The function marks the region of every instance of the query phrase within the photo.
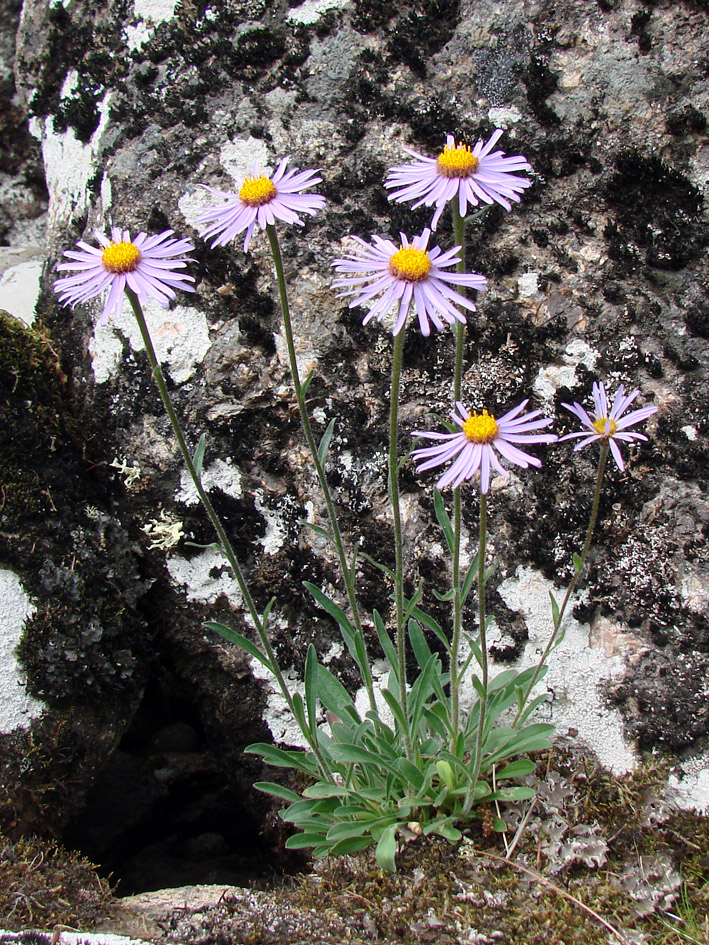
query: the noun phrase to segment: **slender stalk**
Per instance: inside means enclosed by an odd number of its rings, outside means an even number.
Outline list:
[[[263,621],[250,592],[238,559],[224,527],[203,486],[186,443],[179,420],[172,404],[165,379],[153,345],[152,340],[139,299],[133,291],[126,287],[125,292],[137,320],[142,339],[161,398],[183,459],[201,502],[217,534],[220,546],[233,572],[262,647],[270,663],[279,687],[293,717],[297,719],[291,694],[285,679],[280,669]],[[308,731],[302,730],[327,780],[333,781],[332,773],[317,744]]]
[[[395,590],[396,642],[400,696],[400,703],[405,723],[404,736],[407,758],[412,760],[412,752],[407,703],[406,650],[406,628],[404,624],[403,551],[403,541],[401,523],[399,488],[398,445],[398,411],[405,331],[403,327],[394,338],[391,379],[388,480],[389,496],[394,523],[395,557]]]
[[[592,510],[581,554],[575,561],[575,570],[558,612],[558,618],[553,621],[553,631],[536,668],[514,720],[513,725],[517,723],[543,668],[560,631],[568,604],[583,571],[590,547],[597,520],[600,503],[604,470],[609,450],[609,440],[602,440],[601,445]]]
[[[474,794],[481,768],[486,718],[489,674],[486,635],[485,596],[485,562],[486,540],[486,519],[487,515],[486,494],[481,493],[480,498],[479,544],[478,551],[478,612],[481,679],[481,694],[479,698],[479,713],[474,765],[472,775],[466,794],[464,806],[464,812],[469,811],[474,801]]]
[[[281,252],[276,229],[273,224],[267,224],[266,231],[269,239],[276,275],[282,311],[290,369],[302,427],[326,504],[332,539],[336,549],[349,603],[350,611],[355,630],[365,647],[365,645],[354,579],[354,568],[349,566],[334,504],[311,426],[306,402],[304,385],[301,380],[296,356],[288,296]],[[367,692],[371,710],[377,715],[377,709],[369,660],[360,669]]]
[[[451,726],[451,751],[454,752],[459,730],[459,692],[460,688],[459,659],[460,638],[462,629],[462,596],[460,576],[460,558],[462,519],[461,508],[461,488],[453,489],[453,524],[452,573],[453,605],[453,631],[450,650]],[[462,380],[466,325],[456,321],[455,330],[456,342],[454,376],[454,404],[462,399]],[[461,247],[457,269],[457,273],[465,273],[465,222],[460,213],[457,200],[453,199],[452,204],[455,243]],[[465,287],[459,286],[459,291],[465,294]]]

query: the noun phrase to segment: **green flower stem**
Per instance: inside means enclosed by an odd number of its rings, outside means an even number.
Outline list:
[[[286,283],[281,252],[276,229],[273,224],[267,224],[266,229],[269,240],[276,273],[282,311],[291,374],[302,426],[325,500],[331,531],[331,536],[336,549],[348,599],[353,625],[364,647],[365,643],[354,580],[354,569],[349,567],[335,508],[310,422],[306,402],[305,393],[298,369]],[[364,667],[360,667],[367,692],[371,710],[377,715],[377,708],[369,660],[367,659]]]
[[[558,618],[554,620],[552,633],[525,693],[522,702],[514,720],[513,725],[517,724],[532,691],[538,680],[550,652],[554,645],[560,631],[568,604],[583,571],[590,547],[597,520],[600,503],[604,471],[609,450],[609,440],[603,439],[601,446],[592,509],[583,547],[581,554],[578,559],[572,579],[567,589],[558,613]]]
[[[486,633],[485,594],[486,519],[487,515],[486,494],[481,493],[480,498],[479,544],[478,553],[478,612],[481,679],[481,694],[479,698],[479,716],[473,769],[464,804],[464,812],[469,812],[474,802],[475,790],[481,770],[486,720],[489,675]]]
[[[462,523],[461,504],[461,489],[456,487],[453,491],[453,539],[452,562],[453,614],[453,630],[450,652],[451,702],[451,751],[454,752],[459,730],[459,691],[460,687],[459,668],[459,650],[462,625],[462,600],[460,576],[460,556]],[[455,330],[456,342],[454,376],[454,404],[462,399],[462,380],[466,325],[456,321]],[[457,266],[457,273],[465,273],[465,219],[461,217],[457,201],[453,199],[452,205],[455,244],[460,246],[460,256]],[[459,291],[465,294],[465,287],[459,286]]]
[[[195,467],[184,437],[180,423],[171,401],[163,373],[155,352],[151,337],[139,299],[133,291],[126,287],[126,295],[136,318],[155,381],[185,464],[200,499],[217,534],[220,546],[235,576],[261,645],[270,663],[278,685],[293,717],[297,718],[289,688],[279,667],[263,621],[250,592],[237,557],[223,525],[202,485],[201,479]],[[308,731],[302,730],[326,780],[333,781],[333,775],[317,744]]]
[[[399,490],[398,441],[398,412],[405,331],[404,327],[394,337],[391,380],[388,479],[389,496],[394,522],[395,558],[395,588],[396,642],[400,696],[400,703],[405,723],[404,735],[407,758],[412,761],[412,751],[407,704],[406,647],[406,628],[404,624],[403,550]]]

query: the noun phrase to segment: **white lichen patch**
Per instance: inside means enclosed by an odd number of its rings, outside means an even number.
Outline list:
[[[189,601],[206,604],[214,603],[223,594],[233,606],[238,607],[242,605],[242,596],[237,582],[231,572],[225,557],[220,550],[210,547],[190,559],[174,555],[167,558],[167,569],[173,581],[184,588]]]
[[[488,118],[496,127],[506,129],[511,125],[521,120],[522,115],[516,107],[493,107],[488,110]]]
[[[258,539],[265,553],[271,555],[276,554],[284,544],[287,535],[286,528],[278,512],[268,507],[264,500],[264,490],[255,490],[254,495],[254,506],[263,517],[266,523],[266,533]]]
[[[43,263],[43,259],[34,259],[10,268],[5,271],[0,279],[0,309],[7,311],[24,322],[28,326],[33,324],[35,317],[35,307],[39,297]]]
[[[124,33],[128,50],[132,52],[140,49],[151,37],[157,26],[174,18],[178,0],[134,0],[134,15],[139,21],[136,26],[130,25],[126,26]]]
[[[634,746],[624,737],[622,716],[618,712],[608,708],[604,702],[602,685],[621,676],[628,667],[616,635],[612,645],[607,634],[600,640],[592,640],[590,627],[575,620],[571,613],[575,601],[572,597],[564,623],[565,634],[563,641],[550,655],[548,673],[538,688],[537,693],[547,690],[551,696],[550,702],[536,711],[538,721],[545,713],[556,726],[559,733],[578,732],[578,738],[594,750],[602,764],[618,775],[633,770],[637,764]],[[516,668],[523,669],[537,663],[548,641],[551,630],[550,590],[560,599],[561,593],[539,573],[529,568],[518,568],[515,576],[504,581],[497,591],[510,609],[521,614],[527,626],[529,639]]]
[[[557,390],[562,387],[573,388],[579,382],[575,371],[581,363],[589,370],[593,370],[600,354],[581,339],[574,339],[566,347],[561,364],[550,365],[541,369],[533,383],[533,389],[536,397],[547,403],[553,402]]]
[[[255,169],[259,171],[265,170],[269,160],[268,150],[264,141],[249,136],[246,140],[237,138],[227,142],[220,148],[219,161],[226,172],[236,180],[252,173]]]
[[[43,703],[28,694],[25,689],[23,677],[15,655],[15,650],[20,641],[25,621],[34,614],[35,608],[23,588],[19,578],[12,570],[2,568],[0,572],[0,732],[10,732],[18,728],[27,728],[31,720],[41,714],[44,707]]]
[[[533,299],[539,296],[539,284],[538,286],[539,273],[534,271],[524,273],[518,278],[517,285],[520,298],[525,299]]]
[[[668,782],[672,798],[679,806],[685,809],[694,809],[709,816],[709,750],[683,760],[679,769],[671,773]]]
[[[64,226],[72,219],[88,210],[91,193],[88,184],[96,169],[101,140],[108,126],[111,93],[107,91],[98,106],[99,122],[88,143],[84,143],[77,138],[73,129],[69,128],[61,132],[55,132],[53,116],[48,116],[43,119],[33,117],[29,124],[29,130],[41,143],[49,199],[48,210],[48,223],[50,231],[54,226]],[[67,76],[62,91],[68,98],[78,78],[78,74],[74,72]]]
[[[207,493],[216,487],[230,498],[239,499],[243,493],[241,473],[228,457],[226,461],[218,459],[204,469],[201,478],[202,484]],[[186,468],[181,474],[180,486],[174,495],[177,501],[189,506],[197,505],[199,501],[197,491]]]
[[[314,23],[326,12],[346,6],[349,0],[306,0],[298,6],[290,10],[287,15],[287,19],[292,22],[302,24],[310,24]]]
[[[149,298],[142,305],[158,359],[165,367],[171,379],[177,384],[183,384],[192,377],[211,345],[206,317],[204,313],[196,309],[178,305],[168,311]],[[123,360],[124,338],[128,340],[132,351],[143,351],[142,340],[137,322],[125,298],[120,316],[111,319],[105,326],[98,323],[89,345],[96,383],[104,383],[117,373]]]

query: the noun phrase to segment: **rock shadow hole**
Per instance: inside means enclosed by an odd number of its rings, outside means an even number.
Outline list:
[[[282,867],[262,833],[263,825],[247,802],[248,785],[230,779],[209,749],[196,707],[191,703],[178,679],[164,667],[158,667],[147,684],[142,702],[116,750],[96,776],[84,806],[65,832],[64,842],[86,855],[117,887],[119,897],[163,888],[202,884],[268,885],[278,880]]]

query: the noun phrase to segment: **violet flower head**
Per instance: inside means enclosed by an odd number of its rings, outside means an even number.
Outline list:
[[[355,236],[357,247],[344,257],[333,260],[332,267],[344,276],[332,282],[340,297],[354,296],[348,306],[372,304],[362,322],[366,325],[373,317],[381,321],[394,306],[398,304],[398,312],[393,331],[396,336],[403,327],[411,308],[415,309],[422,334],[428,336],[431,330],[429,322],[438,330],[442,330],[445,322],[452,326],[456,321],[465,324],[465,317],[456,306],[476,312],[476,306],[451,286],[462,286],[482,290],[486,284],[485,276],[477,274],[462,274],[444,271],[457,264],[460,246],[444,252],[438,246],[428,249],[430,230],[426,228],[422,234],[410,240],[402,233],[400,246],[373,234],[371,244]]]
[[[457,402],[458,413],[451,412],[451,419],[461,428],[460,432],[447,433],[429,432],[414,432],[411,436],[440,441],[436,446],[413,449],[412,456],[415,462],[424,461],[416,467],[418,473],[453,462],[436,483],[439,490],[451,484],[455,489],[480,471],[480,492],[486,494],[489,488],[491,468],[506,478],[510,475],[501,462],[499,457],[522,468],[542,466],[538,458],[522,451],[516,444],[551,443],[557,440],[557,435],[537,432],[553,423],[552,418],[543,418],[539,409],[523,415],[522,413],[529,401],[525,400],[520,404],[497,419],[486,410],[470,414],[461,402]]]
[[[302,191],[322,181],[315,170],[300,171],[297,167],[285,170],[290,157],[286,156],[281,161],[272,177],[265,176],[254,164],[253,174],[242,179],[236,192],[225,192],[203,185],[211,193],[227,200],[223,205],[202,210],[197,217],[201,238],[208,239],[214,237],[211,247],[225,245],[245,230],[244,251],[248,251],[250,241],[256,226],[263,230],[278,219],[290,224],[303,225],[302,214],[314,215],[325,206],[325,198],[317,194],[303,194]]]
[[[147,295],[165,308],[175,296],[175,289],[192,292],[194,278],[187,274],[174,271],[184,268],[192,259],[185,255],[195,248],[187,239],[169,239],[174,231],[168,230],[152,237],[141,231],[131,242],[129,231],[113,227],[110,240],[100,231],[93,232],[101,247],[94,247],[83,241],[77,241],[80,251],[70,250],[63,254],[72,262],[63,262],[57,265],[58,271],[79,270],[75,274],[58,279],[54,284],[60,303],[74,307],[109,290],[101,316],[101,324],[105,324],[110,316],[120,314],[125,290],[131,289],[142,302]]]
[[[476,206],[481,202],[491,205],[496,202],[509,211],[511,207],[510,201],[519,202],[521,194],[532,182],[514,172],[532,169],[530,163],[522,156],[505,156],[501,150],[491,151],[504,131],[498,128],[484,145],[481,139],[472,149],[467,144],[456,144],[454,135],[448,135],[444,149],[436,158],[430,158],[408,148],[403,149],[417,159],[413,162],[391,168],[384,184],[385,188],[396,188],[388,199],[403,202],[413,200],[412,209],[425,205],[436,207],[431,226],[434,231],[447,203],[457,198],[461,217],[465,217],[469,205]]]
[[[609,444],[612,455],[619,470],[623,471],[625,466],[617,441],[631,442],[635,440],[646,441],[649,437],[636,431],[630,431],[628,428],[647,419],[657,411],[657,406],[649,406],[635,410],[624,416],[626,410],[639,394],[639,390],[635,390],[626,396],[622,383],[619,387],[610,410],[604,383],[594,382],[592,391],[594,403],[594,410],[591,417],[582,406],[576,402],[572,405],[564,403],[563,406],[577,416],[581,421],[585,430],[564,435],[560,439],[584,438],[574,447],[578,450],[591,443],[598,441],[605,441]]]

